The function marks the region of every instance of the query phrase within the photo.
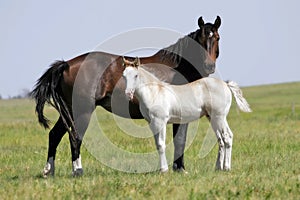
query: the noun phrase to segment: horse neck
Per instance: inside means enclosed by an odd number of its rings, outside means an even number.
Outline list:
[[[191,32],[191,33],[183,37],[178,39],[177,42],[169,46],[162,49],[157,52],[157,56],[160,56],[162,61],[167,60],[168,62],[172,62],[177,65],[178,64],[179,64],[182,58],[183,57],[184,57],[186,53],[185,52],[190,49],[190,47],[191,43],[195,43],[195,37],[196,37],[198,33],[196,30],[195,32]]]
[[[138,68],[139,81],[139,85],[141,85],[151,83],[164,84],[161,81],[152,74],[141,67]]]
[[[154,56],[155,57],[157,57],[160,63],[163,64],[167,65],[173,68],[177,68],[181,60],[182,51],[184,50],[186,43],[186,37],[189,37],[187,36],[183,37],[185,38],[180,38],[176,43],[169,46],[158,51]]]
[[[195,38],[199,32],[195,31],[179,39],[176,43],[171,45],[168,47],[162,49],[152,56],[162,64],[166,65],[172,68],[176,68],[176,70],[179,74],[183,75],[188,82],[192,82],[203,77],[209,76],[204,71],[205,50],[200,44],[195,41]],[[179,81],[173,80],[174,83],[178,82],[178,84],[183,84]]]

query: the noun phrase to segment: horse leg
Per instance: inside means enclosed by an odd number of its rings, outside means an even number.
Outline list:
[[[218,155],[216,163],[216,170],[223,170],[224,168],[225,149],[225,145],[224,143],[223,136],[222,136],[224,132],[224,121],[221,117],[213,116],[212,116],[210,121],[211,123],[211,125],[216,135],[218,142],[219,146]]]
[[[70,146],[71,146],[72,162],[72,175],[75,176],[79,176],[83,175],[83,170],[81,162],[81,159],[80,150],[83,138],[84,135],[90,121],[91,113],[92,115],[93,110],[90,110],[76,116],[75,123],[76,130],[73,130],[73,134],[69,134]],[[76,131],[77,134],[74,134],[75,131]],[[76,137],[73,136],[75,135]]]
[[[224,170],[230,170],[231,168],[231,156],[233,140],[233,134],[230,128],[226,119],[225,120],[225,125],[224,134],[222,135],[225,146],[225,155],[224,166]]]
[[[163,173],[168,171],[168,165],[165,152],[166,146],[166,123],[161,120],[157,119],[153,119],[150,124],[150,128],[152,131],[154,135],[156,146],[156,147],[158,151],[160,162],[160,172],[162,172]]]
[[[67,130],[65,126],[61,117],[60,117],[53,128],[51,130],[49,133],[49,139],[48,154],[47,161],[42,173],[43,177],[46,178],[49,176],[47,175],[54,176],[55,170],[55,161],[56,151],[57,147]]]
[[[176,171],[185,171],[184,160],[184,154],[186,139],[188,124],[173,124],[173,135],[174,151],[174,155],[173,170]]]
[[[83,175],[83,170],[81,162],[80,149],[82,141],[77,138],[74,138],[70,133],[69,135],[69,139],[71,148],[72,160],[72,175],[75,176],[79,176]],[[75,131],[73,131],[72,129],[73,133],[72,132],[73,136]]]

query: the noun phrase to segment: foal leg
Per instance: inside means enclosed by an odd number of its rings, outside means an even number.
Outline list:
[[[173,170],[176,171],[185,171],[184,160],[184,153],[186,140],[188,124],[173,124],[173,135],[174,151],[174,155]]]
[[[224,168],[225,149],[225,143],[224,145],[223,135],[222,137],[224,130],[224,122],[223,117],[216,116],[212,116],[210,121],[213,129],[216,135],[218,142],[219,146],[218,155],[216,163],[216,170],[223,170]]]
[[[223,135],[222,135],[225,146],[225,155],[224,166],[224,170],[230,170],[231,168],[231,156],[233,140],[233,134],[230,128],[226,119],[225,120],[225,127]]]
[[[47,161],[42,173],[43,177],[47,179],[48,175],[54,176],[55,170],[55,161],[56,151],[57,147],[67,130],[65,126],[61,117],[60,117],[53,128],[51,130],[49,133],[49,139],[48,154]]]
[[[166,146],[166,123],[161,120],[153,119],[152,121],[151,119],[150,127],[154,135],[156,146],[159,154],[160,164],[160,172],[162,172],[163,173],[168,171],[168,165],[165,152]]]

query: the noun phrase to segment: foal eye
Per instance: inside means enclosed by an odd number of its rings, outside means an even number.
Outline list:
[[[138,76],[139,75],[135,75],[134,78],[137,78]]]

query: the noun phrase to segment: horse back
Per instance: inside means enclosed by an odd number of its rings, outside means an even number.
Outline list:
[[[203,97],[202,99],[208,112],[211,114],[212,111],[216,114],[223,114],[227,115],[229,111],[231,104],[232,99],[232,95],[230,90],[225,82],[219,79],[208,77],[204,78],[197,81],[199,85],[200,85],[202,89]]]

